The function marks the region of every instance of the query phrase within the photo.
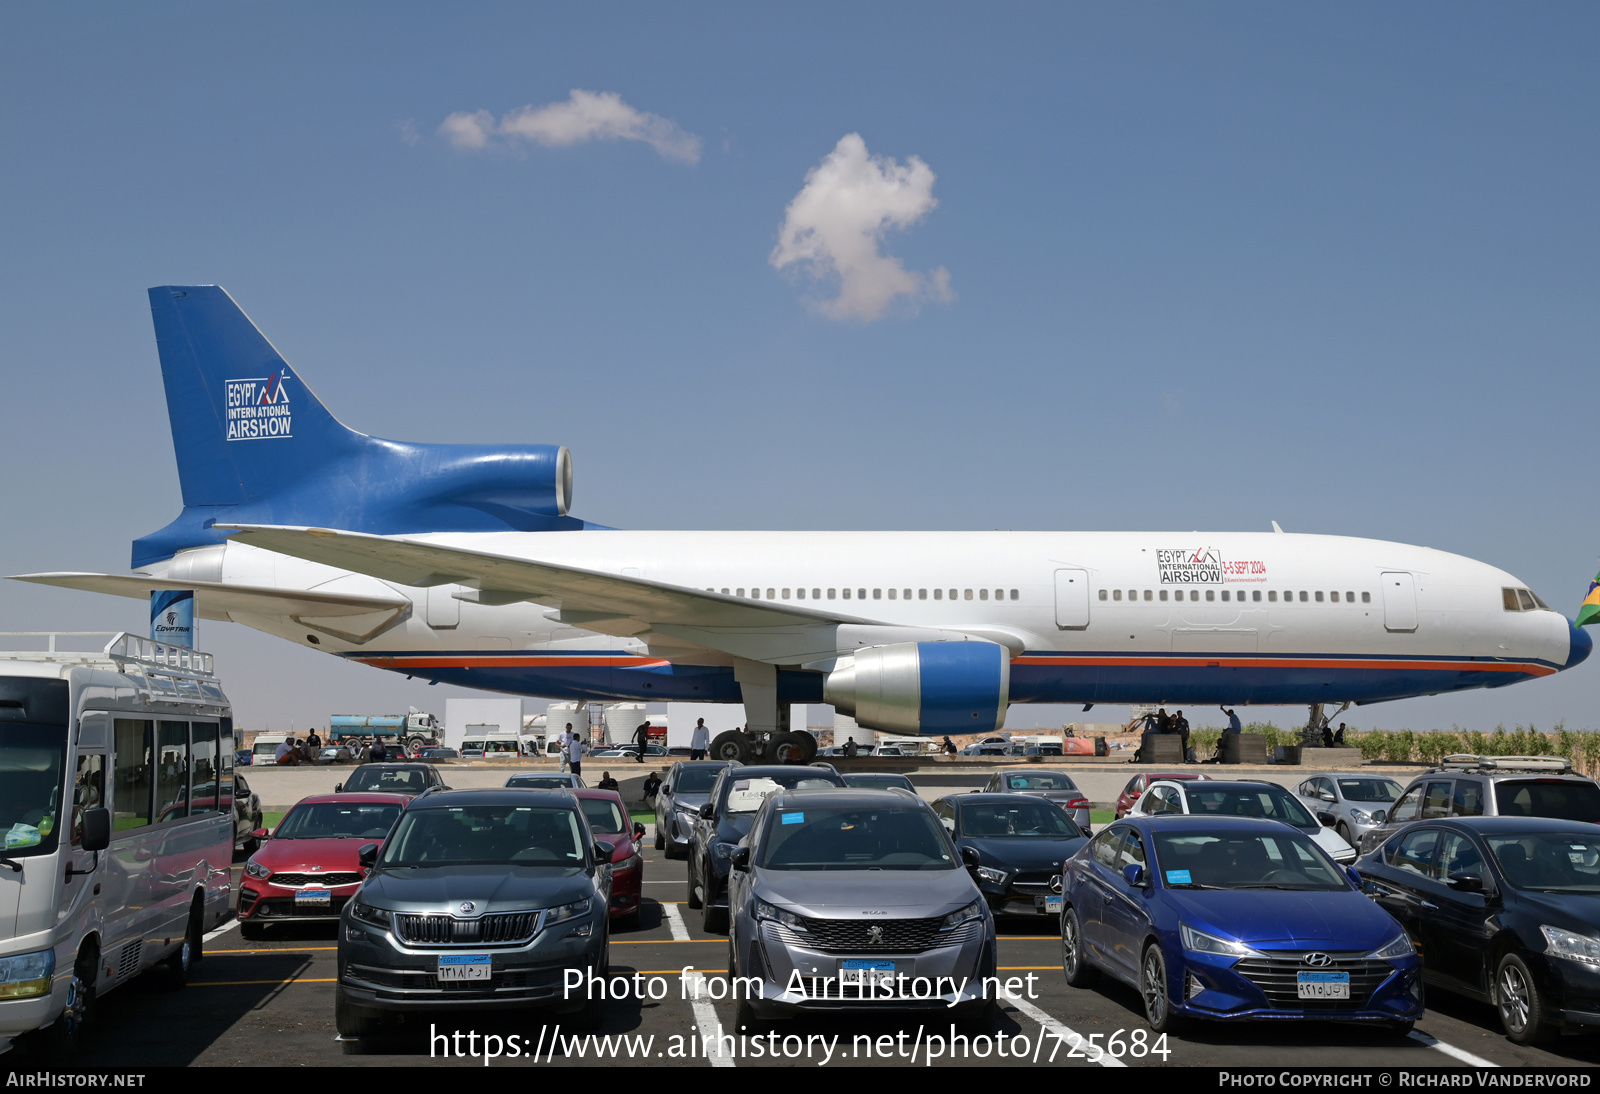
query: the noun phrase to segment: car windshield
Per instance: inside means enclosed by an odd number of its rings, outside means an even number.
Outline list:
[[[782,871],[863,870],[953,870],[957,865],[937,823],[924,808],[802,807],[775,811],[769,821],[757,864],[763,868]]]
[[[354,770],[344,784],[344,791],[419,793],[427,786],[425,774],[416,768],[364,765]]]
[[[1315,828],[1319,825],[1286,790],[1276,786],[1220,787],[1197,786],[1186,788],[1189,813],[1199,815],[1261,817],[1282,821],[1299,828]]]
[[[582,869],[585,863],[584,842],[577,813],[568,809],[507,805],[481,805],[406,810],[384,848],[382,866],[392,868],[476,865],[511,865],[554,868],[569,873]]]
[[[905,776],[890,774],[844,774],[843,778],[846,785],[855,788],[880,789],[896,788],[915,791],[913,784]]]
[[[611,835],[624,833],[627,828],[627,821],[618,805],[614,802],[603,799],[580,799],[580,805],[592,831],[599,834]]]
[[[1557,832],[1532,834],[1488,837],[1489,847],[1507,880],[1514,888],[1566,892],[1600,892],[1600,839],[1591,834]]]
[[[295,805],[273,833],[273,839],[340,839],[351,838],[384,839],[402,810],[399,804],[373,803],[367,804],[321,803]]]
[[[837,775],[824,775],[818,768],[802,767],[793,770],[746,777],[730,777],[722,795],[723,811],[727,814],[744,814],[756,812],[767,796],[780,790],[788,789],[792,790],[834,788],[842,786],[842,780]]]
[[[1548,779],[1503,780],[1494,785],[1499,816],[1538,817],[1600,824],[1600,787],[1588,780]]]
[[[1347,801],[1370,802],[1393,802],[1398,798],[1402,788],[1396,781],[1390,779],[1361,777],[1363,778],[1341,778],[1337,780],[1341,795]]]
[[[0,723],[0,837],[3,841],[0,856],[14,857],[54,853],[59,841],[60,810],[67,739],[66,727],[29,723]]]
[[[1187,828],[1181,832],[1154,832],[1157,867],[1167,888],[1188,889],[1278,889],[1332,891],[1349,890],[1349,882],[1305,835],[1281,828],[1271,832],[1197,831]]]
[[[1008,837],[1081,837],[1081,833],[1056,806],[1042,801],[1025,801],[1012,804],[981,804],[963,805],[960,810],[960,830],[963,835],[981,838]]]
[[[675,788],[676,794],[709,794],[724,768],[718,765],[717,767],[686,767],[680,773]]]
[[[544,776],[530,775],[518,775],[509,779],[506,784],[509,787],[533,789],[555,789],[570,788],[575,785],[571,776],[562,776],[548,775]]]
[[[1071,778],[1060,773],[1040,772],[1042,773],[1010,774],[1002,777],[1006,790],[1048,790],[1077,791],[1078,788]]]

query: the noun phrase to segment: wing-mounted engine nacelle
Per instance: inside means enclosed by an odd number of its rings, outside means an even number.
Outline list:
[[[841,660],[824,678],[824,701],[853,717],[862,727],[885,731],[937,735],[994,731],[1004,724],[1009,698],[1009,652],[1004,646],[984,641],[908,642],[866,647]]]

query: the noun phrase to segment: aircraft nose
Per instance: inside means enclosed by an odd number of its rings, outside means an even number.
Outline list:
[[[1593,639],[1585,628],[1573,626],[1570,630],[1570,636],[1569,655],[1564,668],[1571,668],[1583,662],[1589,656],[1593,649]]]

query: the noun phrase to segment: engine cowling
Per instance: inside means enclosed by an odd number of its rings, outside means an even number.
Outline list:
[[[934,735],[996,731],[1004,722],[1009,700],[1009,653],[1005,647],[986,641],[906,642],[863,648],[843,660],[824,678],[824,700],[855,719],[860,726],[877,730]]]

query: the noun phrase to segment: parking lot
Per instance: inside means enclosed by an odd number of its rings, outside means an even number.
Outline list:
[[[333,1024],[336,933],[333,926],[290,928],[259,942],[244,942],[232,921],[210,934],[187,988],[173,992],[152,975],[103,998],[99,1026],[85,1051],[66,1063],[82,1067],[413,1064],[483,1066],[484,1034],[498,1038],[498,1067],[602,1064],[610,1060],[706,1066],[969,1064],[1095,1066],[1426,1067],[1460,1065],[1591,1065],[1600,1062],[1600,1038],[1565,1037],[1552,1051],[1520,1048],[1504,1039],[1492,1008],[1431,992],[1428,1013],[1410,1039],[1382,1040],[1368,1029],[1330,1024],[1208,1025],[1167,1041],[1167,1054],[1133,1054],[1152,1044],[1135,991],[1106,983],[1090,991],[1069,988],[1060,973],[1059,941],[1049,920],[1002,920],[999,955],[1002,977],[1033,978],[1033,997],[1006,1003],[989,1037],[949,1046],[949,1023],[934,1018],[849,1015],[791,1023],[771,1037],[730,1043],[725,1054],[708,1056],[699,1034],[733,1031],[733,1005],[725,1000],[685,999],[681,970],[690,967],[707,995],[725,994],[726,937],[708,934],[686,903],[686,867],[656,851],[646,859],[646,901],[640,928],[612,935],[612,975],[663,978],[665,998],[608,1002],[599,1042],[533,1012],[471,1017],[445,1015],[413,1021],[367,1056],[346,1055]],[[24,1044],[8,1064],[48,1064],[37,1048]],[[1116,1059],[1088,1047],[1114,1041]]]

